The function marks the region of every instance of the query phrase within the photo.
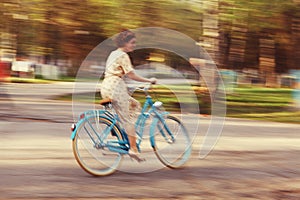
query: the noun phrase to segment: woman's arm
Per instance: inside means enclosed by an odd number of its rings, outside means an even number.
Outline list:
[[[149,82],[153,84],[155,84],[157,80],[155,79],[157,78],[150,78],[150,79],[142,77],[142,76],[137,75],[134,71],[133,69],[131,72],[130,70],[130,72],[126,74],[126,76],[133,80],[141,82]]]

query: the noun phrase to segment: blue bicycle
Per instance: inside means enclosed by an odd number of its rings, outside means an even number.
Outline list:
[[[120,122],[118,115],[114,110],[110,100],[104,98],[100,104],[105,108],[98,110],[92,110],[81,113],[77,123],[72,125],[72,144],[74,156],[81,167],[87,172],[96,176],[103,176],[111,174],[117,170],[125,154],[128,155],[129,143],[127,135]],[[137,144],[139,151],[145,130],[146,124],[150,124],[149,137],[151,145],[158,159],[166,166],[172,168],[179,168],[187,162],[191,154],[191,142],[187,130],[179,119],[171,115],[162,109],[162,102],[158,101],[154,102],[148,92],[150,87],[139,88],[145,93],[146,99],[135,125],[137,137]]]

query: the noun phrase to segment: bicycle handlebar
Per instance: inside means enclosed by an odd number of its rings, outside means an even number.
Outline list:
[[[148,95],[148,91],[150,90],[152,85],[154,84],[150,83],[146,83],[142,86],[137,87],[137,89],[135,90],[142,91],[147,95]]]

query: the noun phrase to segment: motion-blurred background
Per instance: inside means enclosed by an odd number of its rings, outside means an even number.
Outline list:
[[[300,2],[296,0],[203,0],[156,0],[152,1],[140,0],[85,0],[81,1],[71,0],[67,1],[51,0],[1,0],[0,7],[0,76],[2,80],[18,81],[22,78],[61,80],[73,80],[82,62],[91,50],[103,41],[125,29],[134,29],[142,27],[161,27],[177,31],[191,37],[196,43],[207,51],[218,67],[228,92],[229,112],[233,115],[243,107],[245,102],[251,106],[246,114],[251,114],[253,109],[257,110],[268,107],[269,111],[263,111],[262,113],[288,112],[295,111],[300,107],[299,103],[300,35]],[[169,52],[152,49],[148,49],[141,51],[137,51],[132,54],[134,64],[139,65],[152,62],[160,63],[184,72],[193,78],[198,78],[196,72],[187,61]],[[95,63],[90,65],[88,70],[103,70],[104,63]],[[242,95],[247,92],[246,98]],[[299,117],[299,112],[294,115]]]
[[[105,199],[109,200],[124,199],[224,199],[228,200],[245,199],[300,199],[300,122],[300,0],[0,0],[0,199]],[[137,30],[144,27],[160,27],[187,36],[193,40],[192,46],[198,49],[203,48],[209,53],[211,60],[201,54],[185,58],[165,49],[148,48],[135,50],[130,55],[137,72],[146,76],[150,73],[159,80],[153,96],[164,103],[164,108],[177,116],[181,105],[186,106],[182,113],[182,119],[190,134],[194,134],[192,157],[185,168],[179,170],[163,169],[141,174],[154,166],[158,161],[152,151],[142,147],[142,156],[151,155],[144,164],[130,161],[129,157],[125,157],[125,162],[130,163],[130,167],[124,164],[119,172],[109,177],[93,178],[83,171],[74,159],[70,137],[70,126],[78,116],[74,108],[85,111],[87,107],[98,108],[99,92],[95,94],[95,83],[100,83],[99,76],[104,69],[104,55],[96,53],[92,60],[86,59],[96,46],[125,29]],[[207,135],[208,131],[216,132],[220,126],[222,134],[212,152],[204,159],[199,159],[205,138],[213,142],[213,134]],[[226,103],[226,121],[218,120],[216,124],[211,123],[211,101],[218,103]],[[189,51],[185,43],[169,35],[153,38],[167,44],[170,38],[177,43],[179,52]],[[207,89],[207,80],[214,92],[220,92],[222,88],[221,79],[224,82],[226,97],[210,94]],[[137,37],[137,46],[148,41]],[[138,100],[145,100],[145,95],[135,93]],[[82,76],[83,82],[77,81],[78,71]],[[196,94],[197,100],[189,98],[191,94]],[[215,62],[219,70],[212,70]],[[191,85],[183,84],[185,80],[190,81]],[[76,85],[79,92],[73,91]],[[144,141],[145,146],[151,143]]]
[[[267,77],[271,75],[287,73],[293,69],[299,69],[300,55],[300,4],[295,0],[282,1],[278,0],[249,1],[243,0],[234,1],[230,0],[192,0],[174,0],[158,1],[132,0],[128,1],[116,0],[89,0],[81,1],[71,0],[67,2],[55,0],[51,1],[41,0],[2,0],[0,4],[1,59],[10,61],[19,60],[26,60],[40,63],[57,65],[61,68],[68,67],[67,74],[72,76],[85,56],[100,42],[126,28],[131,29],[150,26],[157,26],[176,30],[189,36],[200,43],[210,53],[216,54],[215,62],[222,68],[244,71],[246,70],[256,72],[261,75],[254,81],[270,81]]]

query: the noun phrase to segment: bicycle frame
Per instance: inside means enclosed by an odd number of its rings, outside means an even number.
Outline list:
[[[171,135],[170,129],[169,131],[168,126],[167,128],[163,119],[164,116],[169,114],[169,112],[160,112],[153,101],[152,102],[152,98],[150,95],[146,95],[146,100],[144,104],[141,112],[135,125],[135,129],[139,137],[142,138],[144,131],[145,123],[148,118],[153,114],[154,117],[152,122],[150,126],[150,142],[152,147],[154,147],[155,143],[154,138],[154,132],[156,125],[160,120],[169,132],[167,133]],[[142,140],[140,138],[137,143],[138,147],[139,147]],[[165,136],[161,129],[160,131],[165,138]],[[151,107],[150,108],[150,109],[147,108]]]
[[[77,128],[84,122],[88,119],[94,117],[99,119],[99,117],[105,118],[111,122],[109,129],[105,130],[105,134],[109,134],[115,125],[119,128],[124,139],[123,141],[113,141],[111,142],[117,144],[118,142],[119,146],[113,145],[107,145],[109,150],[123,154],[127,154],[129,147],[129,143],[127,135],[125,129],[120,126],[121,122],[117,114],[113,114],[108,111],[103,109],[104,110],[91,110],[83,112],[79,117],[78,121],[72,129],[72,133],[71,137],[72,141],[76,136]],[[169,114],[169,112],[163,112],[159,111],[158,107],[153,101],[151,96],[145,90],[146,96],[146,100],[135,124],[135,128],[136,132],[139,137],[137,142],[137,146],[139,150],[141,144],[145,126],[146,120],[152,115],[154,116],[153,120],[150,126],[150,143],[153,148],[155,144],[154,137],[154,132],[157,124],[160,120],[173,140],[174,138],[172,134],[166,125],[164,121],[164,116]],[[94,132],[97,136],[101,144],[103,141],[95,129],[90,125]],[[166,137],[161,128],[159,130],[164,137]],[[127,148],[128,149],[121,148],[122,146]],[[93,141],[96,146],[97,142]],[[93,140],[91,136],[89,137]]]

